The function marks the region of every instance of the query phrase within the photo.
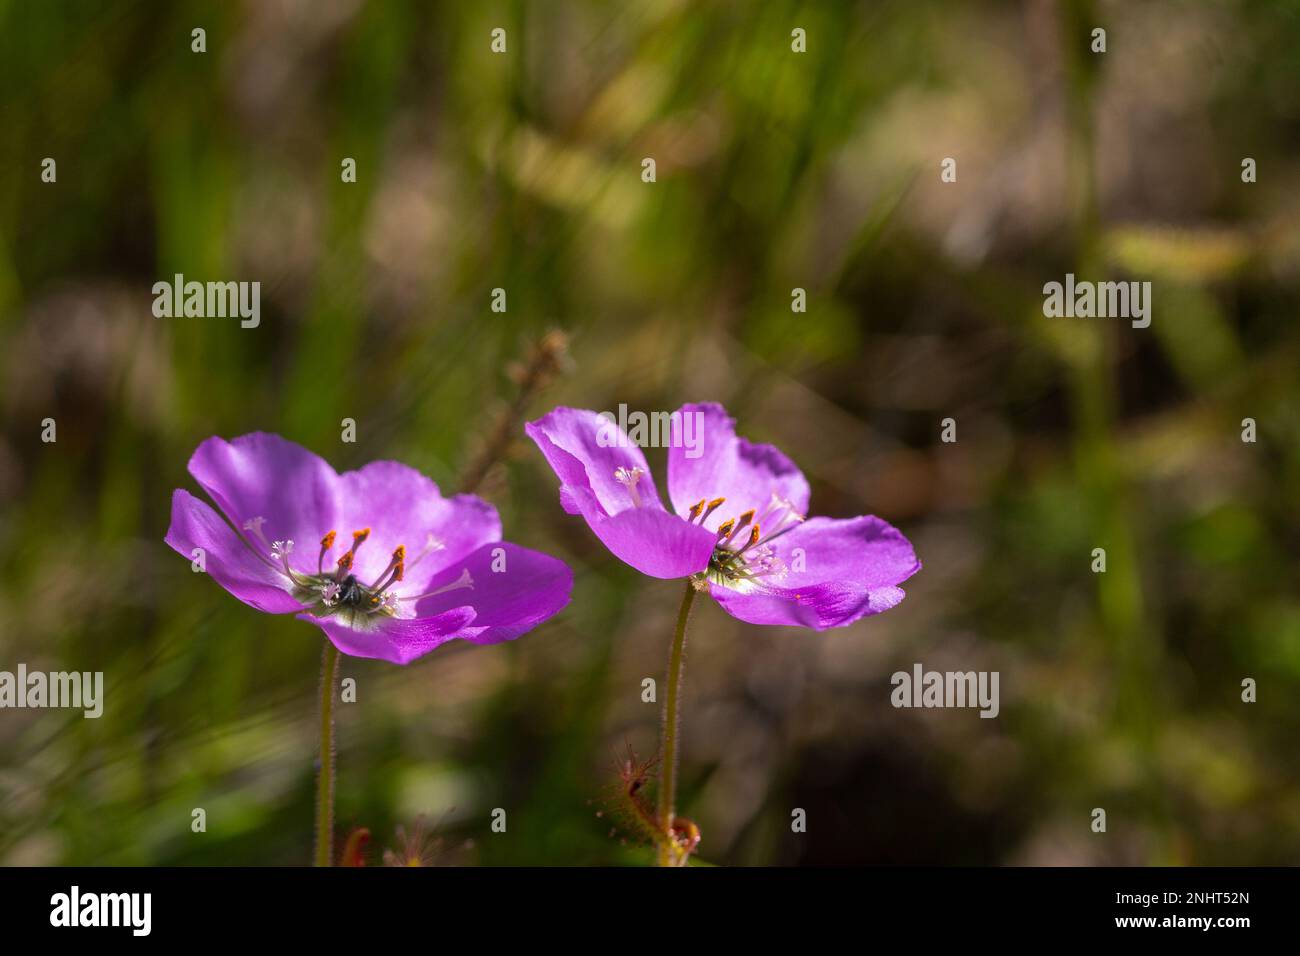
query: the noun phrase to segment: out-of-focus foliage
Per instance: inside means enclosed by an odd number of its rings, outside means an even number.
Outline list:
[[[189,453],[206,435],[275,430],[350,468],[379,457],[409,461],[452,490],[514,389],[507,369],[550,327],[572,335],[573,371],[530,405],[669,410],[688,400],[723,400],[749,436],[780,443],[807,471],[817,514],[877,513],[907,531],[925,564],[898,610],[824,635],[742,626],[705,601],[694,616],[686,680],[682,808],[702,826],[701,858],[714,863],[1295,863],[1300,852],[1300,609],[1296,558],[1300,532],[1300,9],[1292,2],[684,2],[46,2],[0,1],[0,669],[104,670],[107,701],[99,721],[66,711],[0,711],[0,861],[7,863],[306,863],[311,843],[317,630],[245,608],[161,543]],[[444,648],[409,668],[344,658],[359,699],[339,710],[339,827],[369,826],[378,851],[423,813],[456,863],[533,864],[644,863],[650,855],[609,830],[616,757],[655,750],[658,706],[641,702],[641,679],[661,676],[679,589],[622,567],[557,502],[554,475],[521,439],[482,490],[502,511],[510,539],[564,556],[578,572],[573,603],[559,618],[510,646]],[[932,669],[1001,671],[1002,715],[892,709],[889,675],[918,661]],[[1154,323],[1042,318],[1042,286],[1067,274],[1154,283]],[[173,276],[262,282],[262,323],[152,317],[150,287]],[[1108,53],[1088,52],[1092,26],[1108,29]],[[1108,810],[1108,833],[1089,831],[1091,808]],[[508,313],[488,309],[494,287],[508,290]],[[507,30],[508,53],[490,52],[492,28]],[[1242,158],[1258,161],[1258,183],[1241,183]],[[789,832],[794,807],[807,810],[808,833]],[[790,312],[792,288],[807,289],[807,313]],[[343,157],[357,160],[358,182],[339,181]],[[958,160],[957,182],[940,182],[942,158]],[[340,442],[341,419],[357,420],[357,443]],[[40,181],[42,158],[57,159],[57,183]],[[57,420],[57,444],[40,442],[42,419]],[[1258,681],[1258,703],[1241,703],[1244,677]],[[495,807],[508,810],[507,833],[489,831]],[[957,420],[957,443],[939,441],[943,418]],[[790,52],[793,28],[807,30],[807,53]],[[190,832],[194,807],[207,810],[207,833]],[[657,183],[640,181],[645,156],[657,159]],[[206,29],[207,53],[190,52],[193,28]],[[1258,443],[1240,441],[1245,417],[1258,422]],[[1089,571],[1096,547],[1107,549],[1107,573]]]

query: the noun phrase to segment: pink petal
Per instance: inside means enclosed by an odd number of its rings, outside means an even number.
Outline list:
[[[173,492],[171,523],[165,539],[166,543],[188,560],[194,560],[194,549],[203,548],[206,573],[221,586],[244,603],[267,613],[285,613],[302,610],[303,605],[289,593],[290,584],[286,576],[259,557],[209,505],[180,488]]]
[[[775,446],[752,443],[735,435],[734,422],[718,403],[686,404],[676,414],[668,458],[668,490],[673,507],[678,514],[686,515],[697,502],[722,497],[726,500],[704,524],[714,530],[726,520],[751,509],[760,517],[771,502],[774,493],[789,501],[802,516],[808,512],[809,485],[799,468]],[[687,447],[686,437],[693,439],[696,448]]]

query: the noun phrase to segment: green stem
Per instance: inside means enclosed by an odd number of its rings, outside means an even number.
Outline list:
[[[658,816],[664,839],[659,842],[658,861],[659,866],[676,866],[679,862],[672,826],[675,816],[677,752],[680,711],[679,698],[684,665],[684,652],[687,622],[695,594],[694,581],[688,580],[678,615],[669,661],[667,688],[664,709],[661,758],[662,775],[658,795]]]
[[[338,668],[339,651],[328,639],[324,643],[320,687],[320,759],[317,783],[316,830],[315,866],[333,866],[334,791],[335,783],[334,756],[334,702]]]

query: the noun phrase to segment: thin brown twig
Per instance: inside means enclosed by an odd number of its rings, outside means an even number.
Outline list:
[[[546,333],[534,346],[526,362],[512,370],[511,374],[518,384],[518,390],[512,402],[500,414],[489,432],[489,437],[465,469],[459,484],[460,490],[465,493],[475,492],[487,477],[493,467],[506,453],[515,437],[521,420],[533,398],[551,382],[556,375],[567,370],[569,364],[567,335],[558,329]]]

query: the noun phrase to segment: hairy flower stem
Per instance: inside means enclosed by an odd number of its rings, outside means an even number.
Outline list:
[[[317,785],[315,866],[333,866],[334,792],[335,788],[334,703],[337,679],[339,652],[332,642],[326,639],[323,649],[320,687],[320,749]]]
[[[679,699],[684,666],[684,653],[687,624],[696,589],[694,580],[688,580],[678,615],[670,654],[663,722],[661,759],[662,773],[658,795],[658,817],[662,833],[658,851],[658,866],[677,866],[683,862],[674,835],[677,757],[680,711]]]

